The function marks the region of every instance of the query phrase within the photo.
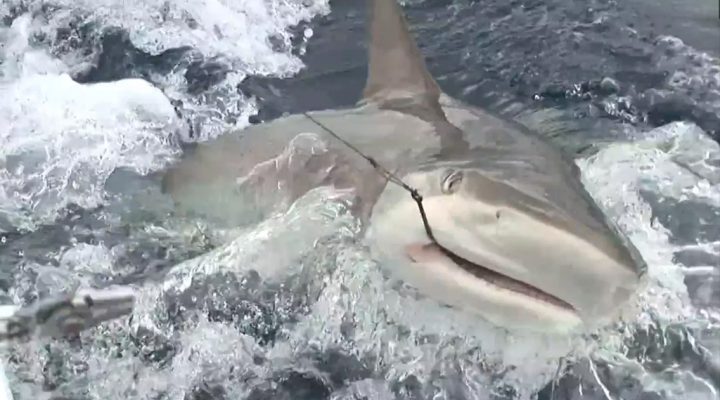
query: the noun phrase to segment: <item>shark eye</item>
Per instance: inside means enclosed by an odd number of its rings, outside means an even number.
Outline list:
[[[454,170],[451,169],[446,172],[442,179],[441,185],[441,189],[442,193],[447,194],[451,194],[455,192],[463,178],[463,172]]]

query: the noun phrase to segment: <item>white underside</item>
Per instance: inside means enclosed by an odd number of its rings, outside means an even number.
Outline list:
[[[623,300],[636,279],[632,271],[621,265],[595,247],[580,238],[516,210],[458,196],[427,197],[423,203],[435,236],[441,245],[460,257],[536,287],[573,305],[584,316],[601,317]],[[444,258],[414,263],[406,255],[403,249],[410,245],[429,242],[414,203],[400,200],[386,209],[381,206],[376,207],[368,236],[374,255],[387,266],[392,274],[439,302],[474,312],[497,325],[547,331],[565,331],[581,324],[583,320],[574,311],[532,296],[497,286],[474,275]]]
[[[432,261],[412,264],[413,269],[393,269],[409,283],[415,286],[428,296],[437,299],[446,304],[478,314],[494,324],[509,328],[518,328],[548,331],[565,332],[573,329],[582,323],[581,319],[572,311],[533,297],[511,290],[500,287],[482,279],[455,265],[451,260],[445,258]]]

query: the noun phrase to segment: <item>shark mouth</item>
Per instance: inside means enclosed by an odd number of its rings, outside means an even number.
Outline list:
[[[455,254],[436,243],[410,245],[406,249],[408,255],[413,262],[420,262],[431,259],[448,258],[459,267],[477,277],[497,287],[531,297],[564,309],[574,312],[576,311],[570,304],[538,288],[526,283],[502,274],[486,267],[472,262]]]

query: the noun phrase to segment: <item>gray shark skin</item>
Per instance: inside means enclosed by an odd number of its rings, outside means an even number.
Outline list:
[[[365,238],[373,255],[395,276],[436,301],[476,314],[500,327],[562,332],[612,318],[617,309],[632,296],[646,267],[636,249],[603,215],[581,184],[575,163],[528,129],[451,98],[442,92],[427,69],[396,0],[368,0],[371,14],[368,77],[363,97],[355,108],[314,112],[308,114],[402,179],[424,196],[423,205],[437,243],[430,240],[424,228],[416,203],[405,189],[388,182],[370,163],[301,113],[225,135],[199,145],[168,171],[163,180],[163,189],[175,199],[177,206],[231,223],[250,205],[264,212],[282,209],[311,189],[325,184],[355,196],[353,212],[363,221]]]

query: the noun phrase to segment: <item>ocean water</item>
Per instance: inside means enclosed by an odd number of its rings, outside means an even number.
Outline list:
[[[525,123],[576,156],[585,184],[602,209],[624,229],[649,264],[647,281],[615,324],[592,334],[556,337],[507,332],[389,284],[358,238],[358,222],[349,215],[350,199],[322,188],[312,191],[286,211],[252,225],[229,229],[174,214],[171,202],[159,192],[156,175],[180,157],[185,146],[288,113],[352,105],[365,83],[365,2],[341,0],[68,1],[4,0],[0,5],[0,283],[4,302],[23,303],[76,286],[132,285],[141,293],[133,316],[87,331],[74,341],[41,341],[8,347],[3,355],[16,399],[182,399],[704,399],[720,399],[720,69],[720,17],[713,1],[674,2],[587,0],[514,1],[414,0],[403,4],[429,66],[446,93]]]

